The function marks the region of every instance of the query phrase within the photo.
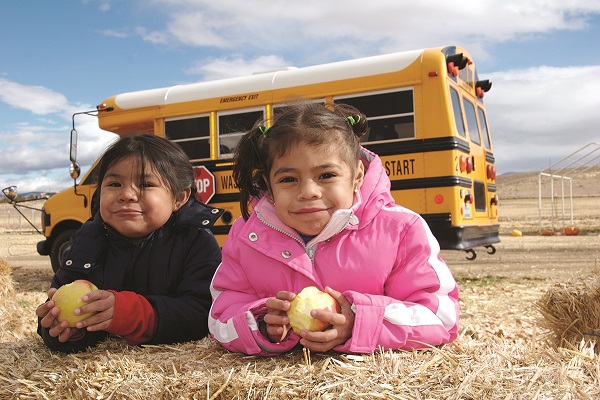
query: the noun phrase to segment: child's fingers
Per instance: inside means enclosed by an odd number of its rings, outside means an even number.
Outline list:
[[[109,327],[112,320],[113,313],[108,311],[104,311],[93,315],[83,320],[76,323],[76,327],[80,329],[85,328],[89,331],[94,331],[105,330]]]
[[[36,315],[39,317],[43,317],[47,315],[54,306],[54,303],[50,300],[45,303],[40,305],[36,308]]]
[[[289,301],[293,300],[296,295],[295,293],[287,291],[279,291],[276,295],[276,299]]]
[[[272,325],[276,325],[283,326],[288,324],[289,322],[289,318],[288,320],[287,314],[283,313],[284,314],[273,314],[269,313],[269,314],[264,315],[264,322],[268,325],[266,326]]]
[[[325,288],[325,292],[329,294],[337,301],[341,308],[347,307],[351,305],[347,299],[338,291],[327,286]]]
[[[88,313],[96,312],[96,313],[105,311],[113,308],[115,303],[114,298],[114,294],[110,292],[102,290],[97,290],[87,294],[81,299],[88,303],[84,305],[75,310],[74,311],[76,315],[80,315]]]
[[[59,338],[59,341],[64,342],[68,340],[70,336],[69,332],[69,326],[68,322],[64,321],[62,321],[62,322],[54,324],[53,325],[49,330],[49,332],[50,336]]]
[[[266,301],[266,306],[269,312],[272,311],[279,311],[286,312],[289,310],[290,306],[290,302],[287,300],[283,300],[275,298],[271,298]]]
[[[316,319],[325,322],[329,323],[331,325],[343,325],[346,321],[346,317],[342,314],[335,312],[317,309],[311,311],[311,316]]]
[[[39,315],[43,318],[40,321],[40,325],[45,328],[51,328],[54,324],[56,320],[56,318],[59,313],[59,309],[56,307],[52,307],[43,315]]]

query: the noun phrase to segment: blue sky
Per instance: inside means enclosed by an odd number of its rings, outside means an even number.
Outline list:
[[[600,1],[478,0],[433,1],[346,0],[287,2],[282,1],[194,0],[48,1],[21,0],[3,3],[0,18],[0,150],[0,188],[17,184],[19,192],[60,190],[72,184],[68,174],[68,145],[73,113],[92,109],[104,99],[119,93],[243,75],[286,66],[300,67],[373,55],[447,45],[462,45],[472,54],[481,79],[490,79],[494,86],[485,96],[498,173],[542,170],[590,143],[600,143]],[[96,118],[80,115],[75,119],[79,136],[79,159],[85,171],[115,135],[98,130]]]

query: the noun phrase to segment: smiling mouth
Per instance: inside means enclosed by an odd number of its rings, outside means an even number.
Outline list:
[[[138,215],[142,214],[142,212],[138,210],[126,209],[116,210],[115,214],[120,215]]]
[[[318,213],[325,212],[328,210],[323,208],[315,209],[317,208],[313,209],[304,209],[298,210],[293,212],[293,214],[300,215],[313,214]]]

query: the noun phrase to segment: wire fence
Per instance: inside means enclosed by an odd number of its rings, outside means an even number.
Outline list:
[[[36,232],[36,228],[40,231],[42,227],[41,216],[41,209],[45,200],[35,201],[27,202],[26,205],[36,209],[31,209],[23,207],[19,207],[19,210],[15,209],[13,205],[4,203],[0,205],[0,231],[9,232]],[[31,225],[27,220],[31,221]]]

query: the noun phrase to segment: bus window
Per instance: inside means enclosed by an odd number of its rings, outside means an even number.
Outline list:
[[[259,119],[263,118],[264,112],[263,110],[251,111],[229,113],[218,113],[219,148],[219,156],[228,156],[232,154],[237,144],[243,135],[249,131]]]
[[[197,116],[190,118],[165,120],[165,137],[177,143],[184,151],[188,156],[191,161],[196,161],[210,158],[210,122],[208,114],[207,116]]]
[[[479,120],[482,132],[483,142],[484,140],[484,145],[487,150],[491,150],[491,143],[485,112],[481,107],[476,108],[478,109]]]
[[[413,89],[405,89],[382,93],[378,93],[353,97],[336,97],[333,102],[349,104],[355,107],[366,115],[369,121],[369,132],[360,140],[363,142],[383,141],[387,140],[406,139],[415,138],[414,110],[413,97]]]
[[[98,183],[99,171],[99,167],[97,162],[94,166],[93,164],[93,169],[80,184],[81,185],[95,185]]]
[[[287,110],[289,106],[288,103],[282,103],[274,105],[272,110],[274,120],[278,116],[282,114]],[[326,104],[325,100],[321,99],[311,99],[310,102],[318,103],[319,104],[324,105]]]
[[[481,212],[485,212],[487,206],[485,188],[485,183],[478,181],[474,181],[474,195],[475,205],[476,211]]]
[[[458,133],[461,137],[466,138],[466,131],[464,123],[461,112],[460,99],[457,90],[450,86],[450,92],[455,123],[456,129]]]
[[[467,127],[471,141],[476,144],[481,145],[481,141],[479,133],[475,111],[474,105],[469,101],[463,98],[463,103],[465,111],[467,122]]]

